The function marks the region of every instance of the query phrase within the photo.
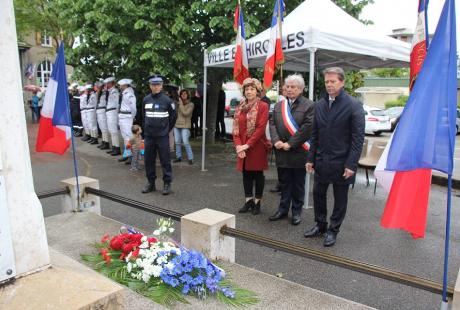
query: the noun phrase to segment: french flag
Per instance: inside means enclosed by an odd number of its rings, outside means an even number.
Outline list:
[[[422,67],[427,51],[427,42],[426,33],[427,27],[425,18],[427,10],[428,2],[430,0],[419,0],[418,12],[418,16],[416,28],[413,36],[412,43],[412,47],[410,57],[410,89],[412,89],[418,74]]]
[[[457,84],[456,71],[456,48],[455,9],[453,0],[446,0],[436,31],[427,53],[426,58],[419,73],[397,127],[380,159],[375,171],[375,175],[379,183],[388,191],[389,195],[381,221],[382,226],[388,228],[399,228],[407,231],[415,238],[424,237],[425,233],[431,177],[431,170],[435,169],[451,176],[453,168],[453,159],[456,129]]]
[[[271,87],[276,67],[284,63],[284,56],[282,48],[282,25],[284,13],[285,9],[283,0],[275,0],[275,4],[272,18],[271,27],[271,33],[268,46],[268,51],[266,60],[264,68],[264,85],[267,90],[270,86]]]
[[[67,81],[65,64],[64,47],[62,41],[58,50],[57,57],[53,67],[51,76],[47,88],[44,99],[39,126],[38,134],[36,144],[36,152],[52,152],[60,155],[64,154],[70,145],[71,141],[71,124]]]
[[[247,52],[246,46],[245,35],[245,30],[243,14],[239,1],[235,11],[235,21],[238,21],[237,25],[237,29],[236,50],[234,64],[233,74],[234,78],[238,83],[242,84],[244,80],[250,76],[249,71]]]

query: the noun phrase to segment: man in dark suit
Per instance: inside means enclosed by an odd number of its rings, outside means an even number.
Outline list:
[[[304,203],[306,170],[304,166],[307,159],[307,154],[305,142],[310,139],[312,128],[314,109],[314,103],[301,95],[306,84],[301,75],[291,75],[286,78],[285,83],[287,92],[286,99],[279,102],[275,105],[274,110],[270,119],[270,134],[273,146],[275,148],[276,160],[281,188],[281,197],[279,207],[276,213],[268,218],[271,221],[276,221],[286,217],[292,206],[292,213],[291,224],[296,225],[300,224],[302,207]]]
[[[323,246],[331,246],[335,244],[338,232],[346,214],[349,185],[353,183],[364,140],[365,119],[362,103],[344,91],[345,75],[343,69],[336,66],[323,71],[327,94],[316,103],[313,129],[311,141],[311,146],[306,167],[308,173],[315,172],[313,189],[314,209],[316,225],[303,235],[307,238],[316,237],[326,233]],[[326,198],[328,186],[333,183],[334,197],[334,206],[328,228]]]

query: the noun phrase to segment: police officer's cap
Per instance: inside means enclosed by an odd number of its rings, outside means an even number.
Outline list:
[[[116,79],[112,76],[110,77],[108,77],[102,81],[104,82],[102,83],[106,84],[112,82],[116,81],[114,80]]]
[[[77,90],[80,92],[83,92],[85,89],[85,87],[83,86],[78,86]]]
[[[164,82],[164,77],[158,74],[154,74],[156,75],[153,75],[148,78],[149,80],[149,84],[156,85],[165,83]]]
[[[87,84],[83,87],[88,90],[94,89],[93,88],[92,84]]]
[[[71,84],[71,88],[77,88],[79,86],[78,83],[74,82]]]
[[[127,78],[123,79],[119,81],[118,80],[118,85],[129,85],[131,86],[133,82],[131,79],[125,79]]]

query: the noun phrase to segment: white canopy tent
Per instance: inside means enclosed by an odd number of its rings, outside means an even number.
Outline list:
[[[410,51],[410,44],[388,37],[365,25],[348,14],[330,0],[306,0],[285,17],[283,25],[283,35],[282,42],[285,60],[283,69],[298,72],[309,72],[309,89],[313,90],[314,73],[316,68],[324,68],[334,66],[339,66],[345,69],[356,69],[391,67],[408,67]],[[233,68],[235,52],[235,45],[228,45],[204,53],[203,125],[206,124],[206,103],[207,68],[217,67],[226,68]],[[258,68],[264,67],[270,35],[270,27],[268,29],[246,41],[249,63],[249,67]],[[203,134],[202,155],[202,170],[205,171],[205,134]],[[309,98],[313,101],[313,92],[309,90]]]

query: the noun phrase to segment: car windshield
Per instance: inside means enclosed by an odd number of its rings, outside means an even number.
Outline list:
[[[370,113],[371,115],[376,116],[386,116],[386,114],[384,110],[371,110]]]
[[[396,108],[391,108],[387,110],[388,115],[392,117],[394,117],[398,116],[402,113],[403,109],[403,107],[394,107]]]

